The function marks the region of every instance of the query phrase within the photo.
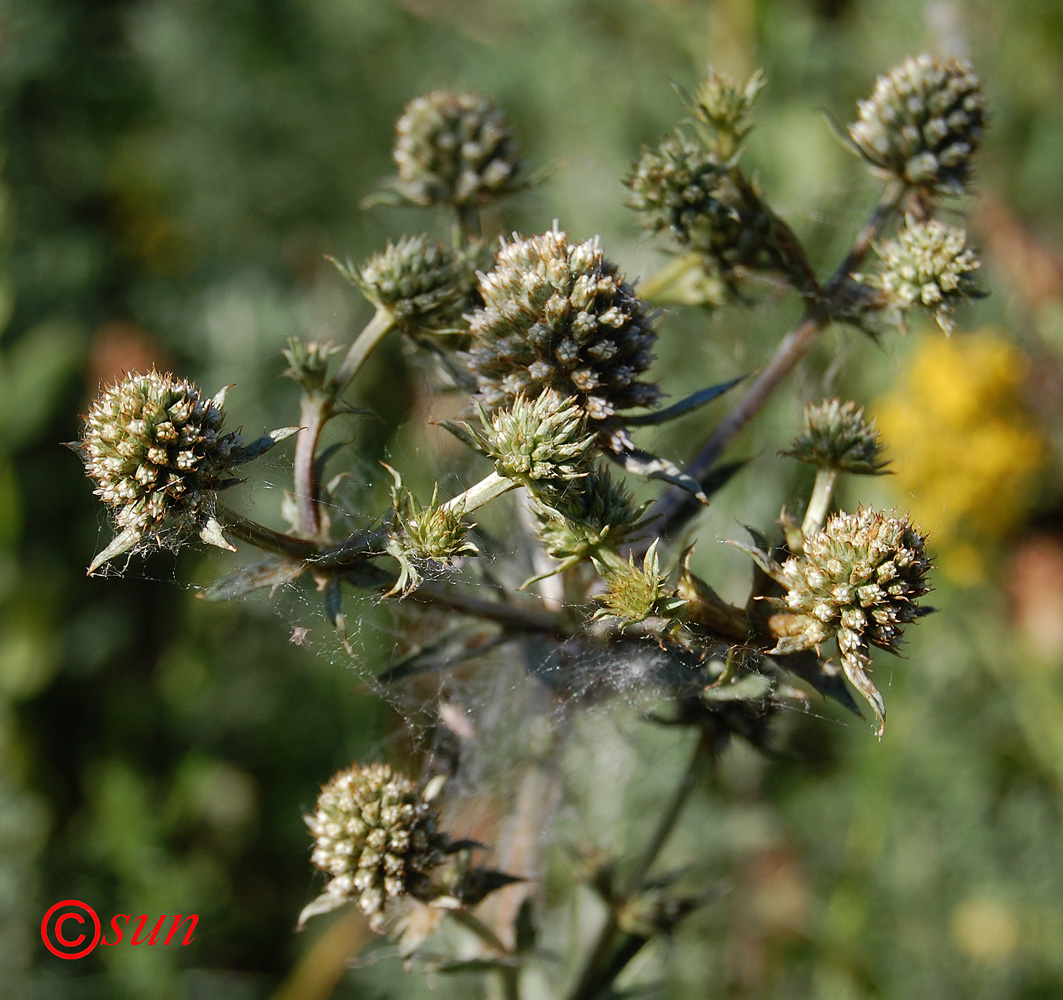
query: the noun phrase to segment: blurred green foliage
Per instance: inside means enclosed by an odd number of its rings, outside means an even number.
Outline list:
[[[542,231],[555,217],[580,240],[596,233],[631,275],[650,272],[661,258],[637,233],[620,181],[642,143],[656,140],[681,113],[669,82],[693,88],[707,60],[739,75],[761,65],[769,81],[747,155],[766,193],[827,269],[859,226],[875,192],[815,109],[847,122],[878,71],[923,48],[964,49],[984,79],[995,117],[981,164],[982,188],[1035,248],[1063,244],[1062,10],[1059,5],[849,0],[267,0],[8,0],[0,10],[0,323],[0,961],[5,996],[63,998],[268,998],[328,930],[293,935],[294,916],[314,892],[302,819],[319,783],[353,758],[404,752],[389,705],[356,689],[392,652],[394,619],[366,603],[347,608],[357,626],[356,663],[338,654],[311,593],[221,607],[196,602],[194,589],[231,563],[226,556],[155,557],[114,578],[85,580],[84,567],[108,531],[75,458],[60,449],[102,378],[153,363],[199,379],[207,390],[235,381],[229,409],[250,432],[294,421],[295,390],[278,378],[286,335],[347,339],[369,316],[323,258],[328,253],[362,259],[425,220],[409,210],[359,210],[358,203],[389,172],[390,126],[410,97],[440,85],[479,89],[506,107],[532,166],[561,165],[548,184],[505,207],[498,228]],[[1023,552],[1057,552],[1059,524],[1046,515],[999,542],[988,584],[937,592],[941,612],[917,631],[905,660],[879,666],[892,726],[881,746],[864,725],[824,707],[782,720],[779,761],[736,750],[686,817],[668,857],[731,889],[649,958],[671,997],[1042,998],[1063,995],[1063,741],[1063,643],[1044,642],[1047,618],[1022,616],[1047,588],[1021,575]],[[789,441],[804,398],[839,391],[865,402],[895,378],[911,345],[895,337],[878,346],[845,331],[833,332],[740,445],[754,460],[704,521],[700,568],[727,597],[744,593],[745,561],[712,539],[738,536],[737,521],[765,528],[809,483],[775,452]],[[574,807],[558,825],[559,840],[640,843],[640,825],[678,766],[674,736],[638,726],[624,704],[578,727],[568,754]],[[794,316],[792,303],[713,315],[677,311],[662,318],[658,373],[674,397],[757,366]],[[50,903],[70,897],[90,902],[99,913],[199,913],[194,946],[100,948],[81,962],[60,962],[43,949],[37,924]],[[390,347],[358,392],[378,416],[352,425],[343,461],[380,491],[387,481],[376,463],[389,447],[436,477],[422,439],[403,426],[420,384],[416,369]],[[983,229],[992,299],[977,307],[978,322],[1000,321],[1038,364],[1059,373],[1063,328],[1058,292],[1035,296],[1016,278],[996,230]],[[335,996],[406,995],[421,988],[392,961],[346,975]],[[284,472],[277,458],[244,487],[259,519],[275,516]],[[704,434],[705,415],[691,416],[653,444],[679,461]],[[1061,379],[1046,381],[1037,412],[1058,446]],[[304,969],[284,997],[325,997],[330,984]],[[1058,463],[1046,470],[1040,508],[1059,511]],[[309,628],[309,649],[289,642],[293,628]],[[469,995],[461,979],[440,994]]]

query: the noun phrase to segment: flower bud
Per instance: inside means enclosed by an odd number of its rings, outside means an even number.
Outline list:
[[[882,472],[886,463],[880,457],[882,450],[874,420],[865,419],[863,408],[858,409],[852,400],[842,404],[838,399],[806,404],[804,412],[804,427],[794,440],[789,451],[783,453],[803,462],[819,467],[852,474],[874,475]]]

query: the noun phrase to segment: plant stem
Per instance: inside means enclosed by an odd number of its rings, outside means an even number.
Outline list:
[[[295,497],[301,534],[307,538],[319,538],[322,533],[322,521],[319,508],[319,490],[316,455],[321,432],[331,413],[332,397],[319,391],[314,391],[303,394],[300,412],[301,429],[296,442],[293,471]]]
[[[369,356],[395,324],[395,316],[387,309],[378,309],[370,321],[355,339],[343,361],[325,387],[335,399],[350,383],[360,370]]]
[[[887,184],[870,219],[858,235],[846,256],[824,288],[822,296],[806,300],[805,313],[788,333],[742,398],[708,438],[686,470],[693,479],[704,484],[717,460],[813,347],[832,320],[833,314],[853,271],[863,261],[873,242],[899,204],[906,189],[904,185],[895,181]],[[651,510],[652,533],[660,536],[674,534],[700,509],[681,491],[673,489],[660,498]]]
[[[449,511],[459,511],[463,513],[470,513],[519,486],[518,482],[492,472],[481,481],[445,503],[442,509]]]
[[[513,958],[512,953],[498,937],[492,929],[467,910],[458,909],[451,912],[451,917],[481,940],[488,948],[499,956],[501,962],[495,970],[498,974],[502,997],[506,1000],[519,1000],[519,967],[515,961],[511,964],[505,964],[505,958]]]
[[[813,489],[802,525],[802,533],[806,538],[820,531],[822,527],[831,502],[834,487],[837,480],[837,470],[823,467],[817,470],[816,478]]]
[[[613,981],[626,963],[614,961],[611,954],[620,931],[620,914],[624,906],[642,890],[645,878],[673,829],[706,760],[711,754],[711,740],[704,732],[699,737],[687,766],[650,838],[624,883],[624,887],[610,903],[609,913],[579,977],[565,1000],[590,1000]]]

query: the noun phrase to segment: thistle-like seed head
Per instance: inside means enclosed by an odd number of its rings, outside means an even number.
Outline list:
[[[719,220],[737,214],[727,203],[727,166],[701,144],[678,131],[663,138],[656,149],[645,148],[631,175],[624,180],[631,193],[627,205],[639,212],[641,226],[652,234],[664,230],[671,232],[681,246],[687,246],[698,241],[699,236],[713,218]]]
[[[427,235],[402,238],[371,258],[360,268],[337,264],[342,273],[359,287],[374,306],[391,314],[399,328],[409,335],[465,332],[463,314],[471,308],[476,284],[476,269],[482,261],[481,246],[475,245],[467,252],[453,250],[440,243],[431,241]]]
[[[441,90],[419,96],[409,103],[397,123],[393,157],[398,170],[397,191],[407,202],[422,206],[444,204],[458,207],[487,203],[522,186],[522,162],[518,157],[516,144],[505,116],[494,103],[479,95]]]
[[[849,136],[876,174],[895,177],[911,185],[946,194],[962,193],[970,179],[972,158],[981,141],[987,115],[981,83],[965,60],[941,58],[927,53],[909,58],[877,79],[870,99],[858,102],[858,120],[849,126]]]
[[[908,216],[896,239],[887,241],[876,250],[882,260],[882,268],[877,274],[861,279],[867,284],[880,290],[884,297],[887,313],[892,312],[900,317],[914,306],[922,306],[931,310],[942,329],[949,334],[953,328],[951,314],[956,303],[983,295],[973,276],[981,264],[973,250],[967,247],[966,231],[947,226],[936,219],[920,222]]]
[[[642,303],[601,250],[597,238],[580,244],[571,243],[565,233],[556,229],[528,239],[516,236],[498,252],[496,268],[480,279],[480,291],[485,305],[469,317],[474,344],[466,358],[478,382],[477,401],[490,412],[509,405],[521,394],[531,399],[550,389],[562,399],[573,398],[593,425],[629,407],[650,405],[658,398],[658,387],[638,380],[653,359],[651,348],[656,336]]]
[[[533,399],[518,394],[508,407],[491,414],[481,408],[482,432],[475,435],[484,452],[495,461],[496,470],[499,475],[534,488],[538,483],[572,480],[586,475],[596,450],[596,438],[588,429],[586,416],[575,399],[548,390]]]
[[[914,603],[929,591],[925,580],[931,564],[925,550],[925,538],[904,518],[866,508],[851,514],[841,512],[831,516],[821,531],[805,539],[802,555],[789,558],[782,566],[780,580],[788,591],[780,606],[807,619],[799,648],[812,648],[838,635],[840,646],[874,645],[897,653],[904,626],[928,612]]]
[[[178,544],[190,535],[203,532],[212,518],[217,490],[233,480],[227,476],[241,450],[242,441],[236,433],[223,431],[225,389],[208,400],[194,383],[153,371],[145,374],[130,373],[105,389],[88,410],[82,438],[74,447],[84,461],[87,473],[97,486],[94,491],[114,517],[118,533],[114,541],[95,559],[90,572],[108,559],[136,547]]]
[[[387,902],[406,896],[430,898],[430,873],[442,863],[447,839],[439,832],[436,808],[424,798],[414,782],[383,763],[340,771],[322,789],[314,814],[303,817],[315,842],[310,861],[331,877],[325,892],[337,902],[355,901],[375,931],[383,928]]]
[[[866,418],[862,408],[858,409],[852,400],[842,404],[838,399],[806,404],[804,412],[804,428],[794,439],[790,450],[783,453],[804,462],[820,467],[853,474],[873,475],[881,473],[887,463],[881,459],[882,448],[875,422]]]

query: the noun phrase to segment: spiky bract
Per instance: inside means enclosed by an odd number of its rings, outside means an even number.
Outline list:
[[[654,358],[650,350],[657,336],[643,304],[601,250],[598,239],[573,244],[565,233],[556,229],[528,238],[516,236],[500,250],[494,270],[480,278],[480,291],[485,305],[469,317],[474,343],[467,357],[478,384],[476,398],[489,412],[508,406],[520,394],[532,399],[549,389],[562,398],[575,400],[592,423],[606,420],[621,410],[653,403],[659,395],[657,386],[638,380]]]

